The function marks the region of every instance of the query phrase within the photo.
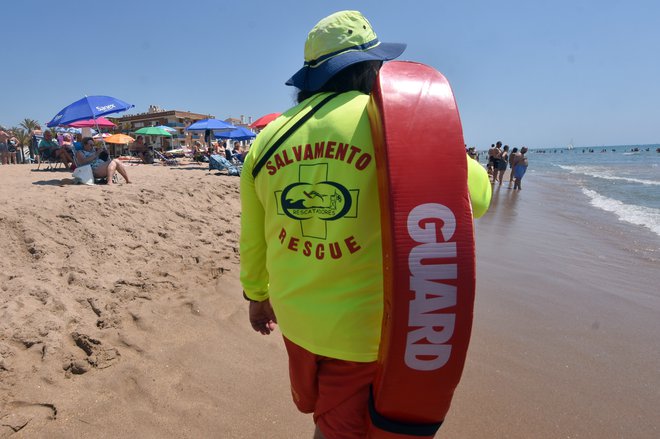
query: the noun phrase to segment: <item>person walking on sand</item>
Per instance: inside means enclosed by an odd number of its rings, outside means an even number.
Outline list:
[[[269,124],[259,135],[245,157],[240,187],[242,208],[240,246],[243,295],[249,302],[249,321],[255,331],[267,336],[279,325],[288,355],[292,397],[300,412],[312,414],[316,425],[315,438],[362,438],[366,436],[369,389],[376,370],[383,309],[383,281],[379,198],[375,159],[360,170],[346,161],[331,159],[329,153],[300,155],[305,164],[276,166],[268,158],[272,145],[323,145],[329,139],[349,139],[371,158],[375,154],[367,111],[370,92],[382,63],[398,57],[406,45],[380,42],[367,19],[358,11],[340,11],[319,21],[310,32],[305,45],[305,64],[285,83],[298,88],[297,105]],[[334,218],[330,221],[302,220],[293,213],[295,206],[282,206],[282,191],[318,207],[331,199],[321,191],[322,183],[299,186],[304,181],[332,183],[332,187],[349,187],[361,196],[354,200],[357,216]],[[484,168],[466,157],[474,215],[481,216],[487,209],[490,198],[490,185]],[[314,108],[318,111],[282,142],[279,138]],[[281,146],[281,153],[289,153]]]
[[[513,170],[514,178],[514,189],[521,190],[521,181],[527,169],[528,165],[528,160],[525,155],[528,150],[524,145],[521,149],[520,154],[516,160]]]

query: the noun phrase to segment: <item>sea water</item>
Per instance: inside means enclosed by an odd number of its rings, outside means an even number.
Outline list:
[[[633,145],[563,149],[531,149],[527,154],[529,166],[525,179],[529,185],[534,178],[549,179],[555,189],[564,190],[570,188],[577,188],[581,198],[593,208],[605,215],[613,215],[621,222],[643,228],[653,234],[656,238],[660,238],[660,152],[657,152],[660,144],[652,145]],[[486,154],[482,153],[480,158],[485,167]]]
[[[568,150],[531,150],[528,154],[530,165],[528,171],[535,168],[542,172],[562,178],[569,184],[578,186],[581,191],[593,207],[617,216],[620,221],[646,228],[660,237],[660,153],[656,152],[660,145],[591,147]]]

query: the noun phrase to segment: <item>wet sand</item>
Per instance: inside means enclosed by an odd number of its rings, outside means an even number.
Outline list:
[[[58,185],[71,175],[65,172],[34,172],[30,166],[0,166],[0,233],[4,256],[0,260],[0,437],[24,438],[113,437],[152,437],[303,438],[312,436],[311,417],[297,413],[289,397],[286,357],[280,336],[261,337],[250,330],[238,280],[238,233],[240,209],[237,177],[209,174],[204,167],[133,166],[128,169],[134,184],[114,187]],[[527,173],[521,193],[496,188],[492,210],[476,223],[478,283],[474,330],[464,375],[440,437],[453,438],[651,438],[659,436],[660,338],[660,274],[657,261],[637,251],[639,241],[652,251],[660,245],[647,235],[613,222],[601,222],[578,197],[548,185],[539,175]]]
[[[658,261],[639,251],[640,246],[660,254],[660,240],[643,229],[628,225],[593,209],[571,187],[553,187],[539,175],[527,173],[520,193],[496,185],[491,210],[476,223],[478,277],[473,336],[465,371],[444,430],[448,438],[606,438],[651,438],[660,436],[660,419],[656,414],[660,402],[660,351],[657,346],[660,339],[660,273]]]

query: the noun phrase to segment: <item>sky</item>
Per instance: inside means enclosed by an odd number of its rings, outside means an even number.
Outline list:
[[[3,2],[0,32],[0,126],[12,127],[29,117],[45,124],[62,108],[86,95],[110,95],[136,105],[127,114],[146,112],[150,104],[166,109],[212,114],[221,119],[244,116],[255,119],[270,112],[282,112],[293,105],[295,90],[283,83],[302,66],[305,37],[316,21],[343,8],[361,11],[369,20],[381,41],[409,44],[401,59],[426,63],[443,73],[451,83],[461,116],[466,144],[482,149],[499,140],[512,146],[539,148],[611,145],[660,143],[660,1],[614,0],[494,1],[478,0],[260,1],[171,0],[53,1],[24,0]]]

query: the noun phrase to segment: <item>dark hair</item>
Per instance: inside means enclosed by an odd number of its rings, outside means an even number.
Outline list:
[[[297,102],[299,103],[318,93],[325,92],[337,92],[341,93],[349,91],[359,91],[366,94],[370,93],[379,70],[382,64],[382,61],[365,61],[353,64],[343,69],[328,80],[319,90],[313,91],[309,91],[299,90],[297,97]]]
[[[90,140],[93,141],[94,141],[92,137],[86,137],[82,139],[82,145],[85,146]]]
[[[512,149],[512,153],[514,153],[518,151],[518,149],[519,148],[515,147]]]

